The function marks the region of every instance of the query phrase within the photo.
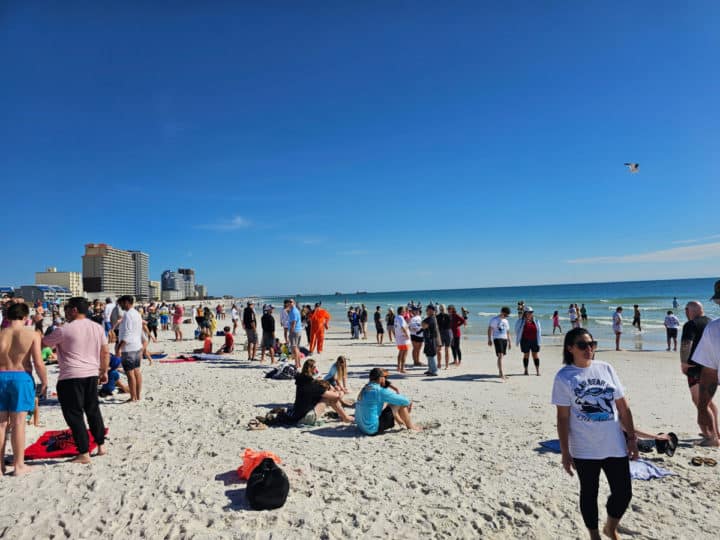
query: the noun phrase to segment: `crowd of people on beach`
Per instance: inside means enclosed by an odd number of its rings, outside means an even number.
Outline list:
[[[119,388],[129,395],[129,403],[142,400],[142,361],[153,362],[148,346],[158,342],[158,331],[173,332],[175,340],[183,341],[182,326],[188,322],[183,305],[151,302],[137,306],[132,295],[100,302],[75,296],[62,306],[35,304],[32,309],[20,298],[4,299],[0,315],[0,447],[4,450],[8,433],[13,451],[13,473],[18,476],[31,471],[23,459],[26,415],[37,408],[37,399],[48,392],[47,363],[57,363],[59,370],[56,387],[57,399],[78,451],[73,463],[91,463],[86,423],[97,445],[96,457],[107,453],[99,397],[111,395]],[[319,303],[298,307],[293,299],[285,299],[280,317],[282,340],[275,335],[274,305],[263,304],[259,335],[253,299],[242,309],[233,303],[230,310],[232,325],[223,327],[224,344],[215,354],[233,354],[238,325],[245,331],[247,360],[254,362],[259,341],[261,363],[267,353],[271,365],[280,354],[296,369],[294,402],[290,407],[274,410],[251,421],[250,429],[263,429],[269,425],[315,425],[328,412],[344,423],[354,422],[362,433],[375,436],[399,425],[417,432],[424,428],[411,419],[412,401],[391,382],[387,369],[372,367],[361,390],[353,397],[348,384],[349,359],[341,354],[322,377],[311,354],[322,351],[331,316]],[[594,359],[598,344],[587,327],[586,305],[571,304],[568,309],[571,327],[563,338],[563,366],[555,376],[551,399],[557,410],[557,425],[563,468],[571,475],[577,472],[580,482],[580,509],[591,538],[598,538],[597,492],[600,470],[605,472],[611,492],[607,505],[608,518],[602,531],[612,538],[632,496],[628,461],[638,456],[638,435],[622,384],[611,364]],[[454,305],[409,303],[384,311],[377,305],[373,314],[377,344],[383,344],[385,329],[397,348],[397,373],[406,373],[409,352],[413,366],[427,366],[426,376],[437,376],[444,356],[446,367],[462,364],[461,330],[467,323],[469,313],[463,307],[460,314]],[[719,447],[718,410],[714,401],[720,367],[720,320],[710,321],[701,302],[693,300],[685,304],[686,321],[683,325],[671,309],[665,315],[667,351],[679,352],[681,372],[685,375],[702,437],[699,446]],[[531,306],[519,301],[517,321],[511,331],[511,309],[505,305],[489,322],[486,343],[495,350],[499,379],[507,380],[502,363],[513,344],[521,349],[525,376],[532,356],[536,375],[540,376],[541,325]],[[196,323],[195,335],[204,345],[193,352],[209,354],[219,321],[225,318],[224,306],[197,305],[190,308]],[[367,339],[368,310],[364,305],[347,309],[352,339]],[[619,351],[623,308],[619,305],[612,319]],[[720,304],[720,281],[716,282],[712,301]],[[641,328],[640,309],[635,305],[634,327]],[[557,310],[553,315],[553,332],[561,330]],[[128,384],[121,382],[118,369],[122,368]],[[304,334],[308,347],[300,347]]]

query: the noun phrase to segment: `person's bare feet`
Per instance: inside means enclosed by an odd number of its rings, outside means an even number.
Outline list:
[[[91,463],[91,459],[89,453],[83,453],[85,454],[81,454],[70,460],[69,459],[67,463],[81,464],[89,464]]]
[[[716,447],[720,446],[720,442],[718,438],[716,437],[710,437],[708,438],[704,438],[699,444],[698,442],[698,446],[705,447]]]
[[[618,534],[616,529],[611,529],[608,524],[606,524],[603,529],[603,534],[612,540],[620,540],[620,536]]]
[[[415,432],[419,432],[423,431],[423,428],[419,426],[415,425],[413,425],[408,427],[409,430]]]
[[[26,464],[20,465],[22,466],[16,465],[14,466],[13,475],[16,476],[22,476],[31,472],[37,467],[33,466],[30,466]]]
[[[96,456],[103,456],[107,454],[107,449],[105,445],[104,444],[102,445],[98,445],[97,450]]]

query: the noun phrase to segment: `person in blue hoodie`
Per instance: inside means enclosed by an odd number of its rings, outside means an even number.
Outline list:
[[[125,393],[129,393],[129,388],[120,381],[120,374],[117,369],[121,366],[121,357],[110,354],[110,359],[108,377],[108,382],[103,385],[102,386],[99,391],[99,397],[107,397],[112,395],[116,387]]]
[[[410,399],[392,390],[389,386],[386,376],[386,372],[380,368],[374,368],[370,371],[368,384],[362,389],[358,396],[355,407],[355,420],[357,425],[362,432],[369,435],[379,434],[393,427],[396,419],[408,429],[414,431],[419,431],[423,429],[413,424],[410,415],[412,403]]]
[[[515,327],[515,335],[516,343],[520,348],[523,355],[524,375],[528,375],[529,358],[530,352],[532,354],[537,376],[540,376],[540,364],[539,353],[541,342],[541,329],[540,322],[534,318],[534,312],[532,307],[526,306],[523,313],[523,317],[518,320]]]

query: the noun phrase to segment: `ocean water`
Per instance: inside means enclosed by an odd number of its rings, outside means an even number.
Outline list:
[[[381,306],[384,315],[389,307],[396,308],[409,302],[454,304],[459,311],[462,305],[470,312],[466,334],[469,339],[485,339],[489,320],[498,313],[502,306],[509,306],[512,312],[511,325],[517,320],[517,302],[521,300],[534,309],[536,316],[541,322],[543,336],[550,336],[552,332],[551,318],[554,311],[559,310],[561,326],[564,331],[570,328],[568,312],[569,303],[585,304],[588,314],[587,327],[604,348],[614,347],[614,336],[612,332],[612,314],[618,306],[623,306],[623,335],[621,345],[624,349],[647,350],[664,350],[666,346],[665,330],[663,323],[666,312],[672,309],[673,297],[677,297],[679,307],[674,312],[681,322],[685,323],[684,304],[692,299],[702,301],[709,318],[720,318],[720,306],[707,300],[712,294],[715,278],[690,279],[508,287],[385,292],[372,292],[357,294],[297,296],[295,301],[302,306],[320,301],[333,317],[333,325],[347,325],[346,313],[349,306],[365,305],[370,313],[369,333],[374,337],[372,314],[377,306]],[[634,303],[640,306],[642,331],[638,331],[631,326]],[[561,344],[561,338],[549,338],[544,342]],[[271,302],[282,305],[282,298],[268,298]]]

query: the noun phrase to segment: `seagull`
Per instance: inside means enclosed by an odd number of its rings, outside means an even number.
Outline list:
[[[631,173],[635,173],[639,172],[639,163],[624,163],[625,166],[629,168],[629,172]]]

